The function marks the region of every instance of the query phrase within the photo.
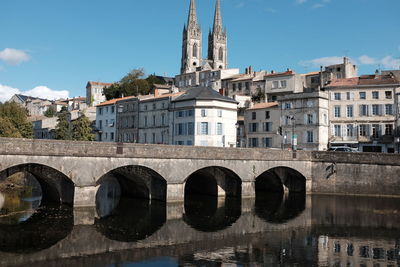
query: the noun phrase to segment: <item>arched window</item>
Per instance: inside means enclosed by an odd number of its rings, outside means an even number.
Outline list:
[[[221,61],[223,61],[223,49],[221,46],[219,49],[219,54],[218,59]]]
[[[198,49],[197,44],[196,42],[193,46],[193,57],[197,58],[197,51]]]

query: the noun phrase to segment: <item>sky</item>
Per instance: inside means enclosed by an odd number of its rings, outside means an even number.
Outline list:
[[[8,100],[15,92],[53,99],[62,97],[85,96],[85,85],[89,81],[116,82],[132,69],[143,68],[147,74],[173,76],[179,73],[180,66],[183,26],[187,19],[190,0],[0,0],[0,102]],[[319,66],[339,63],[345,55],[359,67],[359,74],[372,74],[377,69],[400,69],[400,0],[221,0],[223,23],[228,33],[228,67],[243,70],[251,65],[254,70],[283,71],[290,68],[300,74],[319,70]],[[208,30],[212,25],[216,0],[196,0],[198,19],[203,32],[203,57],[206,58]]]

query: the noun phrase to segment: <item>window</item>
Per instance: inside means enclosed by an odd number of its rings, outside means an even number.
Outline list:
[[[250,83],[249,82],[245,82],[245,88],[246,90],[250,90]]]
[[[154,114],[152,118],[153,120],[153,126],[157,125],[156,124],[156,117]]]
[[[184,145],[184,141],[176,141],[175,144],[178,145]]]
[[[360,105],[360,116],[369,116],[369,109],[368,105]]]
[[[372,115],[374,116],[378,116],[379,114],[379,105],[375,104],[373,104],[372,107]]]
[[[110,140],[112,140],[113,142],[114,138],[114,133],[112,131],[110,134]]]
[[[144,133],[144,143],[147,143],[147,133]]]
[[[152,133],[152,144],[155,144],[156,142],[156,134],[154,133]]]
[[[390,91],[385,91],[385,98],[388,99],[392,99],[392,92]]]
[[[281,82],[280,80],[280,87],[282,88],[286,88],[287,84],[287,81],[286,80],[282,80]]]
[[[339,137],[341,136],[341,125],[334,125],[334,136]]]
[[[265,119],[270,119],[270,111],[265,111]]]
[[[102,120],[99,120],[99,129],[102,129]]]
[[[386,104],[385,107],[385,114],[388,115],[393,115],[393,105],[391,104]]]
[[[272,122],[264,122],[263,125],[263,129],[265,132],[269,132],[272,131]]]
[[[254,133],[252,132],[257,132],[258,130],[258,123],[249,123],[249,132]]]
[[[176,114],[176,118],[180,118],[184,117],[185,113],[184,111],[179,111],[174,114]]]
[[[379,92],[377,91],[373,91],[372,94],[372,98],[375,99],[379,99]]]
[[[380,135],[380,125],[376,124],[373,124],[372,127],[372,135],[374,138],[378,138]]]
[[[217,115],[218,117],[222,117],[222,110],[217,110]]]
[[[285,109],[291,109],[292,107],[291,103],[290,102],[286,102],[284,105]]]
[[[337,100],[341,100],[341,93],[334,93],[334,99]]]
[[[313,124],[314,118],[313,114],[307,114],[307,124]]]
[[[263,146],[264,147],[269,148],[267,147],[272,147],[272,138],[262,138]]]
[[[359,253],[360,257],[365,258],[369,258],[370,256],[369,250],[370,252],[370,250],[368,246],[361,246],[359,250]]]
[[[236,90],[236,84],[232,84],[232,89],[234,93]]]
[[[192,117],[194,114],[194,110],[190,109],[192,110],[188,110],[187,112],[187,116],[189,117]]]
[[[242,90],[242,83],[238,83],[238,89],[239,91]]]
[[[335,106],[334,109],[334,117],[338,118],[341,117],[341,107],[339,106]]]
[[[352,105],[348,105],[347,108],[347,116],[348,118],[352,118],[353,116],[353,106]]]
[[[359,92],[359,95],[360,99],[366,99],[366,93],[364,92]]]
[[[154,104],[151,106],[153,106],[153,110],[157,109],[156,108],[156,103],[152,103]]]
[[[307,143],[313,143],[314,142],[314,138],[312,137],[314,137],[313,132],[314,131],[307,131]]]
[[[194,133],[194,124],[193,122],[189,122],[187,126],[188,134],[189,135],[193,135]]]
[[[115,113],[115,106],[111,106],[111,112],[112,114]]]
[[[385,135],[393,135],[393,125],[391,124],[386,124],[385,127]]]
[[[207,110],[206,109],[202,109],[201,112],[201,117],[207,117]]]
[[[354,126],[352,124],[348,124],[346,128],[347,129],[346,134],[348,137],[353,137],[354,133],[353,135],[354,131]]]
[[[272,89],[275,89],[279,87],[279,81],[273,81],[272,85]]]
[[[353,244],[348,244],[347,249],[347,255],[349,256],[353,256],[354,248]]]
[[[197,47],[197,43],[194,43],[193,47],[193,51],[192,56],[195,58],[197,58],[197,52],[198,48]]]
[[[166,116],[164,112],[161,116],[161,124],[164,125],[165,125],[165,116]]]
[[[217,135],[222,135],[223,133],[223,124],[221,123],[217,123]]]
[[[146,104],[144,107],[145,112],[146,111],[147,111],[148,108]]]
[[[176,135],[186,135],[185,130],[186,127],[184,126],[187,126],[183,123],[178,123],[180,124],[176,124]]]
[[[99,115],[102,115],[103,111],[103,108],[99,108]]]
[[[147,116],[145,116],[144,119],[144,126],[147,127]]]
[[[368,125],[362,124],[360,125],[359,126],[359,135],[362,136],[368,136]]]
[[[187,140],[186,144],[189,146],[192,146],[193,144],[192,140]]]
[[[201,122],[200,134],[204,135],[208,135],[208,122]]]
[[[249,147],[258,147],[258,138],[249,138]]]
[[[256,118],[256,112],[252,112],[252,120],[255,120]]]
[[[347,100],[351,100],[351,93],[350,92],[346,92],[346,98]]]
[[[219,55],[218,53],[219,56],[218,57],[219,61],[223,61],[223,49],[221,46],[219,49]]]

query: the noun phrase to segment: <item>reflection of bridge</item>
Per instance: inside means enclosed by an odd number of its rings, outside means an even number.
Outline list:
[[[312,152],[299,151],[294,154],[287,151],[272,151],[264,149],[244,149],[124,144],[8,139],[0,139],[0,179],[4,179],[15,172],[26,171],[34,175],[41,184],[45,199],[54,200],[79,206],[95,206],[99,187],[106,181],[116,181],[116,186],[101,191],[106,195],[113,193],[128,196],[161,200],[169,202],[180,201],[188,194],[197,193],[220,196],[251,197],[262,191],[359,194],[380,195],[399,195],[400,189],[400,155],[356,153]]]
[[[175,219],[165,220],[165,216],[159,227],[138,241],[132,242],[128,238],[117,241],[120,237],[113,235],[112,231],[104,231],[97,221],[94,225],[71,225],[71,220],[66,221],[63,217],[50,229],[45,225],[41,227],[36,225],[40,231],[43,231],[42,236],[33,236],[50,239],[49,247],[39,250],[34,246],[36,250],[29,254],[15,253],[7,244],[5,239],[0,235],[1,250],[0,255],[0,266],[66,266],[102,266],[111,261],[126,262],[141,261],[159,257],[168,256],[180,257],[187,254],[204,251],[215,251],[224,247],[243,248],[255,247],[260,248],[267,246],[269,251],[278,254],[283,248],[289,254],[299,260],[310,261],[314,260],[316,256],[316,243],[320,235],[327,235],[353,237],[364,237],[374,242],[373,238],[379,236],[385,238],[398,239],[400,235],[399,216],[398,210],[400,199],[382,199],[374,203],[371,199],[335,197],[331,196],[307,196],[302,210],[298,210],[297,215],[282,223],[277,223],[271,220],[274,216],[266,217],[264,213],[257,212],[253,213],[254,205],[252,200],[243,201],[239,216],[231,225],[217,231],[205,231],[188,224],[185,218],[189,214],[184,214],[183,219]],[[18,239],[25,231],[14,232],[14,239]],[[25,243],[41,241],[34,238],[26,238]],[[158,218],[150,218],[149,221],[143,221],[139,224],[146,225]],[[275,213],[282,213],[283,204]],[[118,228],[119,224],[115,227],[108,225],[107,229]],[[177,212],[176,217],[183,216]],[[356,205],[348,205],[356,201]],[[58,237],[59,243],[54,242]]]

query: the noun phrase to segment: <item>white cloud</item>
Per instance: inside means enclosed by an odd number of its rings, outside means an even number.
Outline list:
[[[21,62],[28,61],[30,58],[30,56],[25,52],[24,51],[11,48],[5,48],[4,50],[0,51],[0,60],[2,60],[9,64],[13,65],[17,65],[21,63]]]
[[[332,57],[326,57],[318,58],[310,60],[301,61],[299,64],[302,66],[307,66],[314,67],[325,66],[343,63],[343,57],[338,57],[334,56]]]
[[[361,64],[368,65],[380,65],[384,68],[389,69],[395,69],[400,68],[400,58],[395,58],[391,56],[387,56],[381,59],[377,59],[366,55],[363,55],[358,58]]]
[[[4,102],[9,100],[14,94],[21,94],[36,97],[53,100],[61,98],[68,98],[70,93],[66,90],[56,91],[58,90],[53,90],[45,86],[38,86],[30,90],[26,91],[22,91],[16,88],[12,88],[12,87],[0,84],[0,102]]]
[[[16,88],[14,88],[4,85],[0,84],[0,102],[4,102],[9,100],[14,94],[19,94],[20,92],[20,90]]]
[[[371,65],[378,64],[376,59],[368,56],[367,55],[363,55],[358,58],[361,64]]]

